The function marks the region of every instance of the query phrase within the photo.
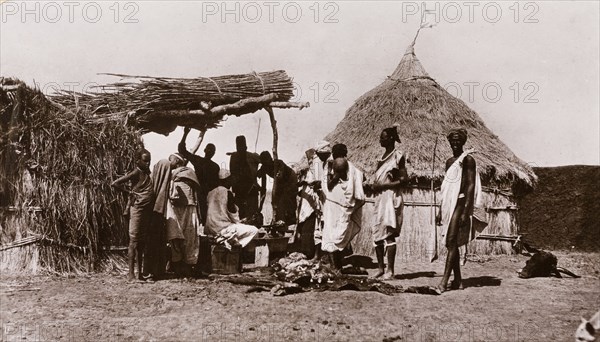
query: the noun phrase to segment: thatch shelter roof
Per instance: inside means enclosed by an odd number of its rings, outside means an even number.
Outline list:
[[[468,130],[468,140],[465,147],[476,149],[475,157],[484,182],[492,181],[512,186],[518,183],[531,187],[536,179],[532,168],[516,156],[484,123],[477,113],[471,109],[461,100],[452,96],[432,78],[428,74],[416,56],[413,43],[408,48],[395,71],[382,83],[359,98],[348,110],[333,132],[327,135],[326,139],[332,143],[345,143],[349,151],[349,159],[368,174],[372,174],[375,170],[378,158],[382,155],[383,151],[379,144],[379,135],[384,128],[398,125],[401,140],[400,149],[407,154],[409,163],[408,170],[411,177],[419,179],[440,179],[445,173],[445,161],[452,153],[446,139],[447,131],[457,127],[462,127]],[[436,151],[434,160],[434,146]]]
[[[95,87],[97,91],[92,93],[81,93],[70,91],[63,91],[50,97],[53,103],[66,109],[73,110],[84,108],[94,114],[88,121],[122,121],[141,129],[143,133],[152,132],[167,135],[178,126],[183,126],[197,129],[201,131],[219,127],[229,114],[237,116],[253,113],[261,109],[282,108],[282,109],[295,108],[302,109],[310,105],[305,102],[288,102],[293,95],[293,81],[283,69],[277,71],[210,77],[179,78],[125,75],[121,74],[104,74],[119,77],[121,81]]]

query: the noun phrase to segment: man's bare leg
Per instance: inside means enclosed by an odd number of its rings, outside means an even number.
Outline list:
[[[446,291],[448,284],[449,279],[452,272],[457,259],[458,252],[458,248],[450,248],[449,246],[445,265],[445,269],[443,277],[439,285],[438,284],[438,289],[442,292]]]
[[[312,261],[316,262],[320,261],[320,260],[322,256],[321,245],[320,243],[315,245],[315,251],[314,256],[312,260]]]
[[[458,268],[458,276],[460,279],[459,259],[460,255],[457,243],[457,241],[459,230],[459,222],[463,207],[459,200],[457,204],[449,224],[446,240],[446,244],[448,252],[445,264],[445,269],[443,277],[437,288],[442,292],[446,291],[449,279],[452,272],[455,268]]]
[[[460,262],[461,264],[460,258],[456,258],[455,265],[454,263],[453,271],[454,277],[451,284],[451,288],[454,289],[462,290],[464,288],[462,282],[461,272],[460,267]]]
[[[143,260],[144,249],[144,245],[142,243],[138,243],[137,250],[137,256],[138,276],[138,280],[144,280],[142,272]]]
[[[376,243],[376,247],[375,248],[378,266],[379,272],[373,277],[377,278],[382,276],[385,272],[385,268],[384,259],[385,249],[383,241],[380,241]]]
[[[128,280],[131,281],[135,279],[135,272],[134,274],[135,266],[135,262],[137,251],[137,244],[136,242],[132,242],[130,241],[128,248],[128,265],[129,267]]]
[[[335,271],[340,272],[341,272],[342,267],[341,262],[341,255],[340,251],[330,252],[329,254],[331,262],[331,264],[335,270]]]
[[[382,279],[389,280],[394,278],[395,259],[397,247],[396,244],[395,239],[391,239],[394,242],[386,241],[390,239],[386,239],[385,253],[387,254],[387,261],[388,261],[386,271]]]

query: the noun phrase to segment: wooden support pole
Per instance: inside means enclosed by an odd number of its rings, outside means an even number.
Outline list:
[[[278,144],[278,137],[277,124],[272,107],[265,107],[265,110],[268,112],[273,133],[273,145],[272,149],[273,155],[273,160],[276,161],[278,160],[278,150],[277,152]],[[274,162],[274,166],[273,177],[274,179],[272,193],[272,209],[273,214],[272,223],[276,222],[277,212],[277,206],[273,204],[273,200],[278,189],[277,175],[279,174],[278,162]]]
[[[278,137],[277,124],[272,107],[265,107],[265,110],[268,112],[272,129],[273,133],[273,148],[272,146],[273,158],[274,160],[278,159],[278,154],[277,150],[278,146]]]

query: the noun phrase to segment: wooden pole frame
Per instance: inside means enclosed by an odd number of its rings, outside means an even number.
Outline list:
[[[274,195],[278,191],[277,177],[280,171],[278,165],[280,164],[275,162],[278,158],[278,135],[277,124],[272,107],[266,106],[264,109],[268,112],[271,126],[273,134],[273,142],[272,151],[274,164],[273,177],[272,202],[271,202],[273,210],[272,225],[276,222],[277,213],[278,209],[273,201]]]

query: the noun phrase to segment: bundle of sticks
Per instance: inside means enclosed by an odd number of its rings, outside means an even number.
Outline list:
[[[52,101],[66,108],[85,108],[94,113],[95,120],[133,118],[137,124],[143,128],[154,131],[166,130],[164,125],[167,117],[172,123],[174,119],[177,124],[202,129],[217,127],[223,115],[239,115],[253,112],[272,103],[284,108],[296,107],[301,108],[307,105],[300,106],[287,102],[293,95],[294,86],[291,79],[284,70],[278,71],[213,77],[183,78],[174,78],[124,75],[120,74],[104,74],[124,78],[119,82],[95,87],[97,91],[85,94],[72,91],[62,91],[51,97]]]

